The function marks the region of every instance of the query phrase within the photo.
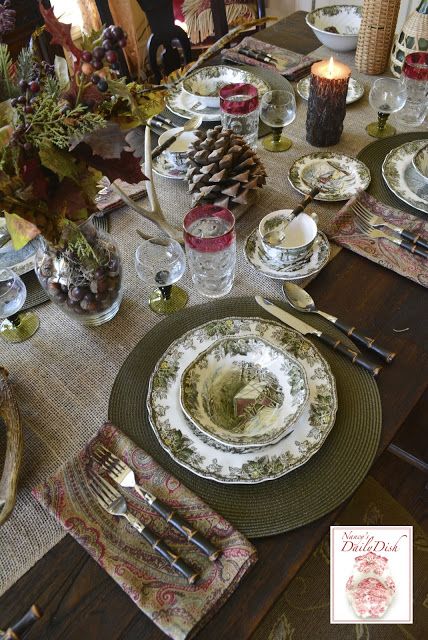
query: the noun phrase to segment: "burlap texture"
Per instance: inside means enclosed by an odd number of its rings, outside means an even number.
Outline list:
[[[25,446],[17,504],[12,516],[0,529],[0,594],[9,587],[65,535],[62,529],[30,495],[31,487],[42,482],[82,448],[106,419],[110,390],[121,365],[140,339],[160,318],[149,309],[147,303],[148,288],[138,279],[134,266],[134,253],[139,242],[136,227],[155,234],[157,228],[126,208],[111,214],[110,231],[119,243],[123,254],[125,277],[125,295],[119,314],[109,324],[93,329],[85,328],[68,318],[52,302],[36,309],[40,319],[40,329],[29,341],[19,344],[0,343],[0,364],[9,370],[22,416]],[[293,208],[302,197],[289,184],[287,177],[289,168],[295,159],[314,150],[305,140],[306,103],[297,96],[297,118],[287,129],[287,133],[293,140],[293,148],[289,152],[277,154],[264,151],[260,145],[260,153],[268,174],[267,186],[260,192],[256,205],[237,224],[238,256],[236,279],[231,296],[263,294],[272,298],[281,298],[281,282],[267,279],[255,272],[242,256],[243,240],[266,213],[283,208]],[[341,141],[334,149],[353,155],[371,141],[364,126],[376,116],[368,103],[368,86],[372,79],[365,77],[366,95],[348,109]],[[181,225],[183,215],[190,207],[190,198],[184,183],[155,176],[155,185],[165,214],[174,224]],[[314,210],[319,214],[321,229],[326,230],[341,204],[316,203],[309,211]],[[189,304],[201,303],[207,300],[195,292],[187,272],[181,282],[190,294]],[[315,52],[322,57],[330,57],[331,51],[321,48]],[[340,59],[351,65],[352,54],[340,55]]]

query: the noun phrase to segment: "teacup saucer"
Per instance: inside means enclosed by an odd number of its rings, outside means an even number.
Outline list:
[[[182,166],[178,166],[172,162],[163,152],[159,156],[152,161],[152,166],[153,170],[157,175],[168,178],[172,179],[183,180],[186,178],[187,168],[187,164]]]
[[[285,264],[275,260],[268,256],[266,254],[259,238],[257,229],[254,229],[252,233],[247,237],[244,247],[244,255],[253,268],[264,275],[270,278],[284,280],[298,280],[306,278],[313,275],[319,271],[327,264],[330,253],[330,246],[327,238],[323,232],[318,231],[313,247],[313,251],[309,253],[302,258],[290,264]]]

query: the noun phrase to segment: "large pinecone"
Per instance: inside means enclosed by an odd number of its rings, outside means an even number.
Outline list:
[[[189,190],[192,194],[193,206],[203,202],[229,208],[235,204],[246,204],[249,192],[264,185],[266,181],[266,171],[258,156],[245,142],[242,137],[229,130],[222,130],[221,125],[207,131],[196,131],[197,139],[191,146],[188,153],[190,165],[187,174]]]

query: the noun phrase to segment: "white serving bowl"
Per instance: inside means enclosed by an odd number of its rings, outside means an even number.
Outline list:
[[[357,45],[358,36],[361,23],[362,7],[354,5],[333,5],[318,8],[306,15],[306,22],[312,30],[321,43],[333,50],[342,52],[355,50]],[[332,27],[336,29],[337,33],[327,30]]]

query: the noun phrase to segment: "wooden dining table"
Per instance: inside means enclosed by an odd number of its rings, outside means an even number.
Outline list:
[[[335,310],[336,315],[348,316],[351,308],[354,325],[363,327],[397,355],[393,365],[384,367],[378,381],[383,413],[382,434],[377,457],[378,459],[394,439],[412,411],[417,412],[426,391],[428,376],[428,310],[426,290],[417,284],[347,250],[343,249],[306,288],[322,308]],[[71,536],[67,535],[10,589],[0,599],[0,621],[3,626],[19,619],[34,601],[44,610],[44,616],[28,631],[27,640],[102,640],[163,640],[164,634],[134,605],[132,601]],[[197,635],[198,640],[245,640],[249,638],[326,533],[346,503],[338,509],[310,524],[293,531],[254,541],[260,559],[224,605]],[[257,33],[258,39],[302,53],[308,53],[318,47],[319,43],[305,23],[304,12],[298,12]],[[393,330],[408,328],[398,333]]]

